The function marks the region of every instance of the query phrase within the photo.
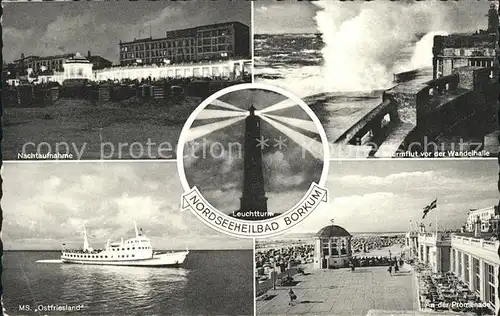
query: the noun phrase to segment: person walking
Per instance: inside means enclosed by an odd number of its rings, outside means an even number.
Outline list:
[[[295,301],[297,298],[297,297],[293,291],[294,290],[290,289],[288,295],[289,293],[290,300],[289,305],[295,305]]]
[[[390,265],[388,269],[389,274],[392,276],[392,265]]]

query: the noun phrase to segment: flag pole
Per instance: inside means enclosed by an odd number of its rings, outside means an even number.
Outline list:
[[[436,231],[436,235],[438,232],[438,222],[437,215],[435,212],[435,221]]]
[[[436,203],[436,207],[435,207],[436,209],[434,210],[435,216],[436,234],[437,236],[438,230],[438,223],[437,212],[438,214],[437,209],[437,196],[435,199]]]

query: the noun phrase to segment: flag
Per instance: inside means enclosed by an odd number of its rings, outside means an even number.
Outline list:
[[[423,211],[423,215],[422,219],[424,219],[430,210],[435,209],[437,205],[437,199],[435,199],[435,200],[431,202],[428,206],[425,207]]]

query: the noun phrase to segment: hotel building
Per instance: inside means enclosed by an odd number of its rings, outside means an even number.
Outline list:
[[[75,57],[77,53],[67,53],[67,54],[47,56],[32,56],[24,57],[24,54],[21,55],[21,58],[14,61],[18,68],[25,71],[29,69],[34,73],[37,74],[53,72],[61,72],[65,70],[63,64],[68,60]],[[94,55],[89,51],[86,58],[92,65],[92,69],[97,70],[112,66],[112,62],[100,56]]]
[[[496,207],[490,207],[471,211],[465,226],[468,230],[461,233],[444,233],[440,232],[426,233],[425,228],[421,225],[418,235],[414,232],[407,233],[407,244],[417,255],[418,260],[429,267],[435,273],[451,272],[469,287],[470,291],[476,293],[481,300],[487,303],[497,316],[500,311],[500,301],[497,289],[499,285],[499,277],[498,272],[500,265],[500,258],[498,252],[500,248],[500,242],[497,237],[497,229],[492,230],[486,224],[498,227],[498,212]],[[493,220],[490,218],[493,210]]]
[[[450,257],[451,241],[450,234],[439,232],[426,232],[424,224],[421,224],[419,233],[415,235],[416,239],[413,244],[415,245],[417,250],[415,252],[419,260],[419,261],[429,266],[434,273],[439,273],[449,271],[450,267]]]
[[[498,49],[497,45],[498,39],[497,33],[498,25],[498,12],[495,5],[492,2],[488,15],[488,29],[480,31],[474,34],[454,34],[447,36],[435,36],[433,50],[433,79],[453,74],[455,69],[459,67],[468,66],[487,68],[493,67],[498,68]],[[497,71],[496,72],[492,75],[496,75]]]
[[[496,316],[500,311],[500,301],[497,289],[499,285],[498,278],[498,271],[500,264],[500,259],[498,253],[500,243],[496,238],[492,238],[492,233],[480,233],[480,227],[481,223],[478,220],[475,234],[468,233],[456,234],[452,234],[451,244],[452,248],[451,255],[451,271],[469,287],[470,291],[474,292],[479,295],[480,299],[488,304],[493,311],[494,309]]]
[[[488,232],[494,230],[494,222],[491,221],[499,217],[498,212],[498,206],[490,206],[490,207],[474,210],[470,210],[468,216],[466,224],[466,229],[469,233],[474,231],[474,226],[478,217],[480,220],[481,232]]]
[[[156,39],[151,38],[139,39],[129,42],[120,42],[119,46],[120,50],[120,65],[124,66],[138,64],[170,64],[190,62],[209,61],[214,61],[230,59],[248,59],[250,56],[250,34],[249,27],[239,22],[229,22],[170,31],[167,31],[165,37]]]

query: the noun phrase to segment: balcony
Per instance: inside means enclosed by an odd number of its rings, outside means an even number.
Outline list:
[[[491,240],[483,238],[479,238],[464,236],[456,235],[452,235],[452,246],[465,246],[492,252],[496,253],[500,245],[500,241],[496,240]]]

